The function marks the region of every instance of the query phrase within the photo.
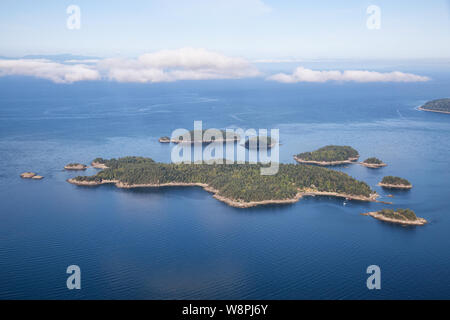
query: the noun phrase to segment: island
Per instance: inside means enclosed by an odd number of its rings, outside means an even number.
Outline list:
[[[387,222],[399,224],[404,225],[424,225],[428,221],[423,218],[417,217],[413,210],[407,209],[396,209],[395,211],[391,209],[382,209],[381,211],[364,213],[363,215],[367,215],[379,220]]]
[[[269,149],[276,145],[277,142],[276,139],[272,138],[269,136],[254,136],[246,140],[244,146],[248,149],[259,149],[263,147],[267,149]]]
[[[440,99],[429,101],[417,109],[424,111],[427,111],[434,112],[450,114],[450,98],[443,98],[445,99]]]
[[[265,165],[259,163],[229,164],[204,164],[162,163],[156,162],[150,158],[138,157],[126,157],[122,158],[106,160],[99,157],[92,162],[104,166],[103,170],[92,176],[79,176],[66,180],[70,183],[81,186],[95,186],[105,184],[114,184],[118,188],[127,188],[177,186],[196,186],[201,187],[207,191],[213,193],[213,197],[233,207],[244,208],[268,204],[283,204],[296,202],[304,196],[329,196],[346,198],[350,200],[369,201],[376,201],[378,194],[369,187],[365,182],[359,181],[344,173],[321,167],[295,164],[279,164],[279,172],[274,175],[260,175],[260,168]]]
[[[234,132],[231,137],[227,137],[227,134],[225,130],[216,130],[219,134],[220,138],[215,138],[214,136],[208,137],[208,132],[210,135],[213,131],[203,130],[193,130],[189,131],[189,134],[185,140],[182,135],[176,138],[170,138],[167,136],[160,137],[158,141],[162,143],[187,143],[191,144],[199,142],[204,144],[214,142],[233,142],[240,141],[240,136]],[[195,140],[197,136],[201,136],[201,140]],[[205,132],[206,134],[207,137],[205,137]],[[208,129],[211,130],[213,129]]]
[[[170,137],[166,136],[162,136],[164,137],[161,137],[157,140],[161,143],[170,143],[171,141]]]
[[[388,165],[384,163],[379,159],[375,157],[371,157],[369,158],[368,158],[362,162],[360,162],[360,164],[366,167],[371,168],[379,168],[387,166]]]
[[[65,171],[66,170],[86,170],[87,168],[87,166],[83,164],[77,163],[70,163],[64,166]]]
[[[295,155],[294,158],[297,162],[305,164],[313,164],[323,166],[329,166],[345,164],[354,163],[359,157],[358,151],[349,146],[343,146],[329,145],[311,152],[306,152]]]
[[[378,185],[385,188],[398,189],[410,189],[412,188],[412,184],[407,180],[403,178],[392,176],[384,176],[382,180]]]
[[[33,172],[25,172],[21,174],[20,173],[20,177],[25,179],[29,179],[40,180],[44,178],[44,177]]]

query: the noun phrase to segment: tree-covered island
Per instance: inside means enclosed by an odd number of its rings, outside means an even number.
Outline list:
[[[450,114],[450,98],[443,98],[445,99],[440,99],[429,101],[417,109],[419,109],[419,110],[435,112],[444,113]]]
[[[416,216],[413,210],[407,209],[398,209],[394,210],[390,209],[382,209],[381,211],[373,212],[369,212],[362,215],[367,215],[371,216],[376,219],[383,221],[405,225],[423,225],[428,222],[424,219]]]
[[[312,164],[324,166],[337,165],[352,163],[357,160],[358,160],[359,156],[358,151],[349,146],[343,146],[329,145],[311,152],[306,152],[295,155],[294,158],[297,162],[307,164]]]
[[[378,185],[385,188],[410,189],[412,188],[412,184],[407,180],[403,178],[392,176],[384,176],[382,180]]]
[[[375,157],[371,157],[369,158],[368,158],[362,162],[360,162],[360,164],[366,167],[371,168],[378,168],[383,167],[388,165],[384,163],[379,159]]]
[[[126,157],[108,160],[97,158],[92,162],[104,166],[105,169],[92,176],[79,176],[68,180],[71,184],[90,186],[112,183],[121,188],[176,186],[199,186],[213,193],[215,198],[232,206],[242,208],[265,204],[280,204],[297,202],[301,197],[319,195],[341,197],[363,201],[376,201],[378,194],[369,187],[365,182],[359,181],[344,173],[324,168],[313,166],[290,164],[280,164],[278,173],[274,175],[260,175],[261,164],[187,164],[159,163],[149,158],[137,157]]]
[[[83,164],[77,163],[70,163],[64,166],[65,171],[66,170],[86,170],[87,168],[87,166]]]

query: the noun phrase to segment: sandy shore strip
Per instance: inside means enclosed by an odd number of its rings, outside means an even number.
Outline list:
[[[354,163],[360,158],[358,157],[350,158],[346,160],[338,161],[320,161],[304,160],[295,156],[294,155],[294,159],[299,163],[308,164],[313,164],[321,166],[331,166],[335,165],[348,164]]]
[[[399,220],[391,218],[386,217],[383,215],[377,212],[368,212],[366,213],[361,214],[363,215],[370,216],[376,219],[387,222],[405,225],[423,225],[427,223],[427,220],[418,217],[417,220],[413,221],[405,220]]]

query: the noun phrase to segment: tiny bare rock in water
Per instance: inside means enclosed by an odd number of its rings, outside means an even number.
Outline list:
[[[19,175],[21,176],[19,177],[23,178],[30,179],[35,176],[36,176],[36,173],[30,172],[25,172]]]
[[[39,180],[44,178],[44,177],[33,172],[25,172],[21,174],[20,173],[20,177],[26,179],[30,179]]]

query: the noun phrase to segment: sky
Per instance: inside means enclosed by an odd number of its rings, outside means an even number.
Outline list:
[[[359,0],[334,1],[328,0],[307,1],[259,0],[139,0],[134,1],[106,0],[38,0],[1,0],[0,5],[0,56],[18,57],[30,54],[57,54],[66,53],[104,57],[136,57],[142,54],[167,49],[176,49],[186,47],[201,48],[253,60],[326,59],[417,59],[450,58],[450,0],[369,1]],[[66,11],[72,3],[80,8],[80,29],[68,29],[66,24],[69,16]],[[380,8],[380,29],[367,28],[367,8],[374,4]]]
[[[138,0],[132,1],[110,0],[13,0],[1,0],[0,5],[0,76],[29,76],[65,84],[81,81],[106,80],[120,82],[148,83],[187,80],[234,79],[261,77],[266,80],[289,84],[303,82],[423,82],[433,80],[426,75],[409,73],[400,69],[369,70],[366,65],[357,61],[413,61],[418,60],[450,62],[450,0],[398,0],[294,1],[276,0]],[[359,69],[349,69],[337,64],[329,68],[313,69],[305,61],[340,61],[345,60],[355,62]],[[269,73],[261,69],[261,64],[279,64],[280,62],[293,64],[290,70]]]

